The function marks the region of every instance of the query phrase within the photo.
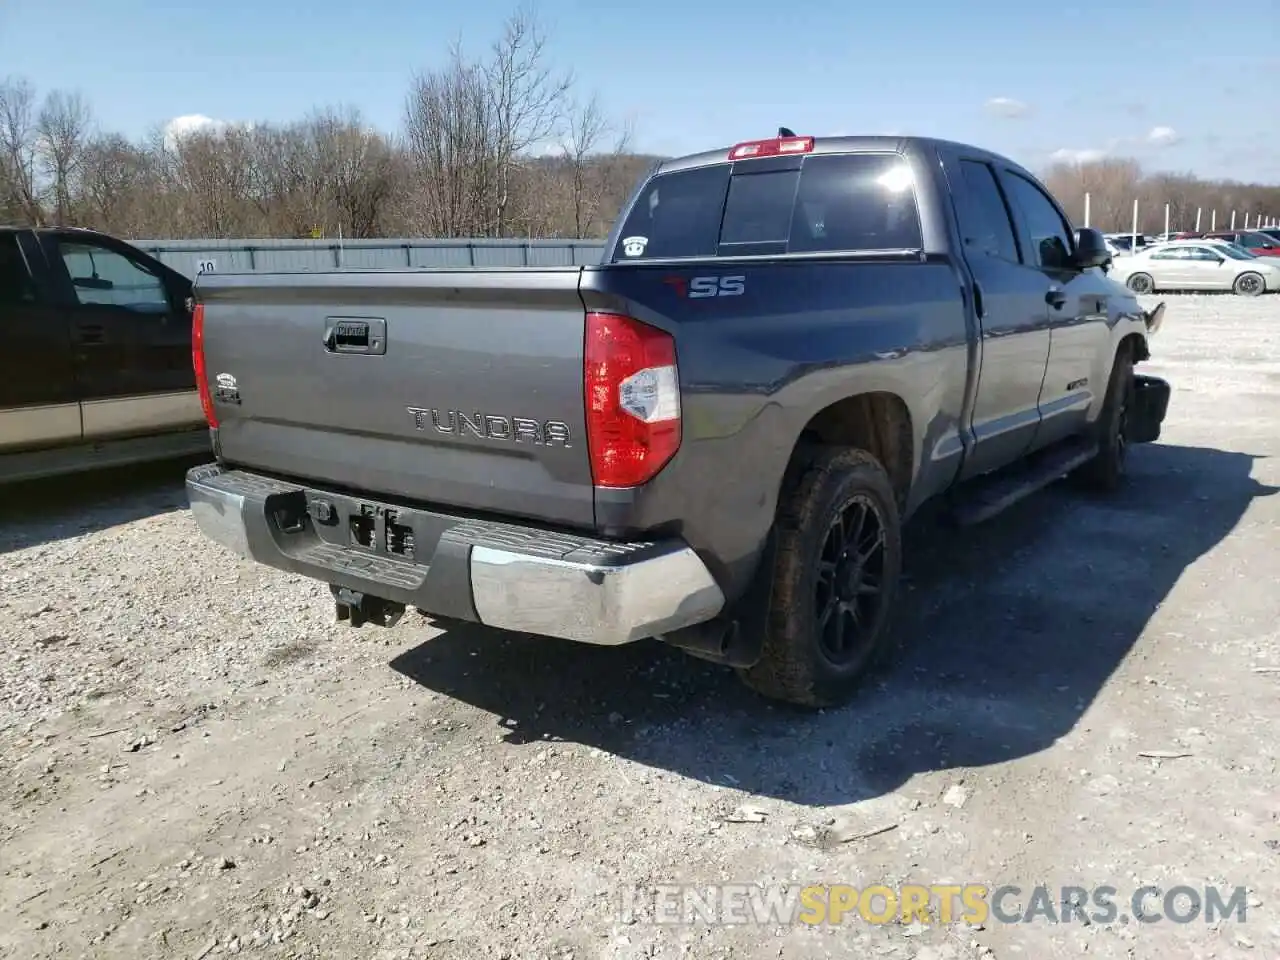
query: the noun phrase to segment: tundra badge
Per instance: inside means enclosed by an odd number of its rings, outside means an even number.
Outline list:
[[[412,416],[415,429],[421,431],[430,429],[442,434],[460,436],[472,436],[479,439],[571,448],[571,434],[568,424],[557,420],[542,421],[530,418],[487,414],[477,411],[468,416],[464,411],[433,408],[406,407],[407,412]]]

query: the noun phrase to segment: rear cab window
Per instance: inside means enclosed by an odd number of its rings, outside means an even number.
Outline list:
[[[699,257],[801,253],[918,250],[923,244],[913,180],[907,160],[897,153],[809,154],[798,167],[782,168],[764,161],[726,163],[656,175],[646,184],[623,225],[611,260],[616,263]]]

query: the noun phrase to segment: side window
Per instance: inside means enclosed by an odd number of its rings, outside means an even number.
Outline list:
[[[18,246],[16,237],[12,235],[0,235],[0,306],[35,302],[35,289],[26,262]]]
[[[1190,258],[1190,252],[1188,248],[1172,248],[1151,254],[1151,259],[1156,260],[1184,260]]]
[[[1192,248],[1187,248],[1186,259],[1190,259],[1200,261],[1217,261],[1224,258],[1217,253],[1205,247],[1194,247]]]
[[[1010,172],[1004,178],[1011,191],[1013,201],[1022,211],[1030,234],[1034,253],[1038,255],[1038,265],[1048,269],[1069,269],[1073,245],[1072,232],[1052,202],[1039,187],[1020,175]]]
[[[70,276],[76,297],[82,305],[106,305],[122,307],[138,313],[163,314],[170,308],[163,281],[140,264],[112,250],[93,244],[61,240],[58,245],[59,252]]]
[[[970,252],[1018,263],[1019,256],[1015,233],[1006,205],[992,170],[985,162],[963,160],[960,164],[963,180],[964,196],[957,205],[959,224],[966,249]]]

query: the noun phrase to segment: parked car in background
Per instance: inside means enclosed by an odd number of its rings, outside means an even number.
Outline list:
[[[1280,290],[1280,262],[1272,262],[1235,248],[1227,243],[1194,240],[1171,242],[1141,251],[1113,262],[1109,275],[1137,294],[1147,294],[1162,290],[1214,291],[1230,290],[1241,296],[1253,296]]]
[[[1247,249],[1239,244],[1232,241],[1216,237],[1205,237],[1197,240],[1198,243],[1204,244],[1208,244],[1215,247],[1226,247],[1249,259],[1258,259],[1258,255]]]
[[[1203,234],[1203,238],[1221,239],[1239,245],[1255,255],[1261,257],[1280,257],[1280,241],[1262,230],[1228,230],[1226,231],[1213,231]]]
[[[1277,242],[1280,243],[1280,227],[1272,227],[1268,228],[1263,228],[1257,231]]]
[[[208,452],[210,446],[192,366],[190,298],[193,286],[188,278],[121,240],[88,230],[0,227],[0,328],[5,338],[0,354],[0,481],[11,481]]]
[[[1105,239],[1117,249],[1129,253],[1145,248],[1151,242],[1147,236],[1140,233],[1136,235],[1129,233],[1112,233],[1104,235]]]
[[[1112,258],[1126,256],[1131,252],[1127,248],[1123,248],[1115,244],[1110,238],[1104,237],[1104,243],[1108,252]]]

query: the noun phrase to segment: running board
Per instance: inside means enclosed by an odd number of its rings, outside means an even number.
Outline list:
[[[1031,494],[1048,486],[1089,461],[1099,452],[1098,444],[1074,440],[1038,453],[1023,463],[983,478],[976,478],[956,493],[949,513],[952,520],[959,526],[972,526],[994,517]]]

